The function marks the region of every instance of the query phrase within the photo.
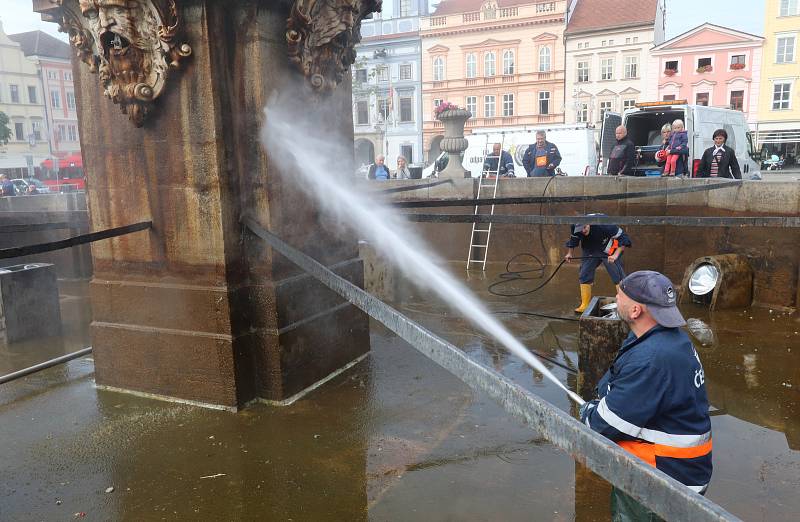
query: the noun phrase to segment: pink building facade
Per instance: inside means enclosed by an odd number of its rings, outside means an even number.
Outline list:
[[[706,23],[661,44],[653,48],[650,53],[648,72],[648,100],[686,100],[692,104],[734,109],[744,112],[749,123],[754,126],[758,118],[758,103],[764,38],[712,24]]]

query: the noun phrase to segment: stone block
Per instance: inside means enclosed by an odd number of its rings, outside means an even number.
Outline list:
[[[34,263],[8,266],[0,269],[0,335],[9,343],[31,338],[52,336],[61,333],[61,321],[59,295],[54,264]]]

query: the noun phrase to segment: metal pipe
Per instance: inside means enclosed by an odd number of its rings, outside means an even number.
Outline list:
[[[51,367],[58,365],[89,354],[92,352],[92,347],[88,347],[69,354],[64,355],[12,373],[0,377],[0,384],[4,384]]]
[[[429,214],[405,213],[403,218],[413,222],[450,223],[483,223],[506,224],[534,224],[555,225],[574,224],[576,220],[588,224],[608,224],[632,226],[658,226],[662,225],[692,227],[751,227],[800,228],[800,217],[765,216],[761,217],[689,216],[553,216],[522,214]]]
[[[473,360],[455,346],[442,339],[367,292],[335,274],[323,265],[292,247],[245,216],[242,221],[254,234],[264,240],[275,250],[367,314],[379,321],[420,352],[460,379],[473,390],[485,393],[499,403],[508,413],[530,424],[533,429],[611,483],[619,487],[666,520],[718,521],[725,520],[740,520],[719,506],[689,489],[669,476],[626,452],[617,445],[593,431],[564,412],[491,369]]]

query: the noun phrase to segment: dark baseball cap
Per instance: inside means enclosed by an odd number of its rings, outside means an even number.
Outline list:
[[[632,273],[623,279],[620,283],[620,290],[633,300],[639,303],[646,305],[648,310],[658,324],[665,327],[672,328],[683,326],[686,322],[677,307],[677,295],[670,280],[662,274],[654,271],[645,270]]]

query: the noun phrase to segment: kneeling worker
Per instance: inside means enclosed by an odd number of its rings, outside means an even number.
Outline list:
[[[704,380],[704,371],[698,355],[688,336],[680,327],[686,323],[676,305],[676,294],[669,279],[660,273],[652,271],[637,271],[622,279],[616,295],[618,316],[629,325],[631,333],[623,343],[611,367],[600,380],[596,388],[596,399],[585,403],[580,410],[580,420],[595,431],[616,442],[621,447],[700,494],[705,492],[712,474],[712,442],[708,400]],[[660,520],[633,499],[615,488],[612,493],[612,509],[615,520]]]
[[[568,250],[565,258],[569,263],[573,257],[573,250],[580,244],[582,251],[582,260],[579,275],[581,302],[580,306],[575,309],[575,313],[582,313],[588,306],[592,296],[592,286],[597,268],[602,262],[615,285],[618,285],[624,276],[624,268],[620,257],[626,247],[631,247],[631,240],[619,226],[602,224],[594,225],[579,223],[573,226],[571,235],[566,244]],[[590,214],[587,216],[603,216],[603,214]]]

